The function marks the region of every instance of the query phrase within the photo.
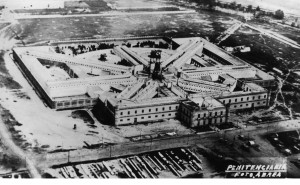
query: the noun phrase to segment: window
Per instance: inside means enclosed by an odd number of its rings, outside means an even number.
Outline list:
[[[156,108],[156,111],[158,111],[158,108]]]
[[[178,106],[176,106],[176,109],[178,109]]]
[[[266,98],[266,95],[264,95],[264,98]]]
[[[158,115],[155,115],[155,117],[158,117]]]
[[[128,115],[130,115],[130,111],[128,111]]]
[[[237,102],[237,99],[235,99],[235,102]]]
[[[144,117],[141,117],[141,119],[144,119]]]
[[[136,109],[135,114],[137,114],[137,110]]]
[[[200,118],[200,114],[198,114],[198,118]]]
[[[259,105],[260,103],[261,102],[256,103]]]
[[[247,102],[249,99],[249,97],[247,97]]]
[[[241,98],[241,101],[243,101],[243,98]]]
[[[169,107],[169,110],[171,110],[171,107]]]
[[[244,106],[242,105],[241,103],[240,107]]]
[[[234,108],[238,107],[236,106],[235,104]]]
[[[248,106],[248,104],[245,105]]]
[[[223,104],[225,104],[225,100],[223,100]]]
[[[130,118],[128,118],[127,121],[130,121]]]
[[[220,115],[223,115],[223,111],[222,112],[221,110]]]
[[[148,116],[148,118],[151,118],[151,116]]]
[[[204,117],[206,117],[206,113],[204,113]]]
[[[149,109],[149,112],[151,112],[151,109]]]
[[[215,112],[215,116],[217,116],[217,112]]]
[[[267,103],[265,102],[264,100],[263,104]]]
[[[120,122],[124,121],[122,120],[124,119],[120,119]]]
[[[164,114],[162,114],[162,117],[164,117]]]
[[[255,96],[253,96],[253,100],[255,100]]]
[[[212,112],[211,113],[210,111],[209,116],[212,116]]]
[[[144,110],[142,108],[142,113],[144,113]]]
[[[171,116],[171,113],[168,115]]]
[[[123,112],[120,112],[120,115],[123,115]]]
[[[164,111],[165,109],[163,106],[162,110]]]
[[[229,99],[229,103],[231,103],[231,99]]]
[[[258,99],[260,99],[260,96],[258,96]]]

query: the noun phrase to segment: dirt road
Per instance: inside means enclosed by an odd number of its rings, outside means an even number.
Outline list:
[[[19,158],[23,159],[25,158],[26,165],[30,173],[33,178],[41,178],[40,174],[39,173],[35,167],[35,165],[28,155],[27,157],[23,150],[16,145],[12,140],[11,136],[8,134],[10,133],[7,129],[5,125],[1,119],[0,121],[0,137],[3,144],[11,149]]]

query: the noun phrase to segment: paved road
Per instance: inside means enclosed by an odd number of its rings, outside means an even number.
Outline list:
[[[232,138],[237,135],[241,133],[246,133],[252,136],[259,134],[262,135],[268,132],[275,132],[279,129],[276,123],[268,124],[256,126],[249,126],[243,129],[237,129],[225,131],[210,133],[206,133],[199,135],[190,135],[175,137],[171,137],[158,140],[151,140],[135,142],[121,143],[110,147],[91,150],[85,149],[68,152],[64,152],[52,154],[48,154],[44,156],[48,166],[56,165],[71,162],[76,162],[101,159],[129,155],[134,155],[154,150],[161,150],[171,148],[182,147],[186,147],[201,144],[205,141],[213,144],[216,141],[222,136],[226,134],[228,138]],[[300,124],[294,124],[299,122],[297,121],[287,121],[281,122],[281,126],[289,126],[284,129],[280,128],[281,131],[288,130],[295,130],[296,128],[300,129]],[[274,152],[262,152],[257,155],[267,157],[274,156]],[[275,153],[276,157],[281,154]]]

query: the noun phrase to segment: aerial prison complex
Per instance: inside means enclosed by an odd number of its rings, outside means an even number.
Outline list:
[[[131,38],[104,40],[89,42],[65,43],[59,42],[46,46],[13,48],[13,54],[14,58],[24,75],[33,86],[39,96],[50,108],[59,110],[86,107],[93,107],[101,116],[105,115],[105,120],[115,125],[125,125],[146,122],[153,122],[165,119],[178,119],[188,126],[193,127],[211,124],[221,124],[226,122],[230,112],[237,110],[268,106],[269,102],[269,94],[267,89],[274,84],[274,77],[254,67],[204,39],[198,37],[173,39],[164,37],[156,38]],[[76,54],[80,45],[90,46],[101,43],[114,44],[112,48],[82,51]],[[71,48],[75,51],[75,55],[68,53]],[[106,56],[100,61],[101,55]],[[60,47],[60,51],[55,50]]]

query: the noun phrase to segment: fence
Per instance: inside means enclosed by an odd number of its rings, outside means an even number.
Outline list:
[[[217,134],[208,133],[199,135],[195,134],[183,136],[175,136],[168,138],[147,140],[147,141],[132,142],[122,143],[114,145],[109,146],[105,148],[93,149],[80,149],[72,151],[46,154],[45,159],[49,166],[66,164],[69,163],[75,163],[82,162],[93,161],[101,159],[105,159],[119,157],[124,156],[135,155],[152,151],[156,151],[161,150],[173,148],[184,147],[192,146],[198,143],[202,139],[209,137],[217,137]]]

